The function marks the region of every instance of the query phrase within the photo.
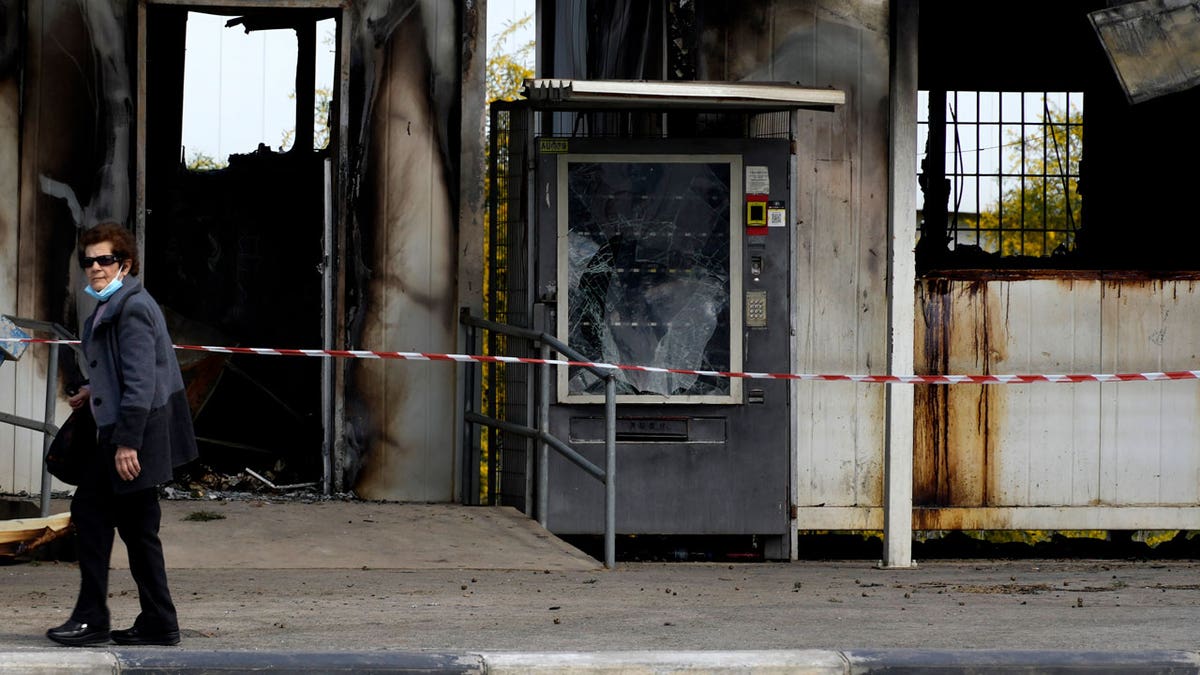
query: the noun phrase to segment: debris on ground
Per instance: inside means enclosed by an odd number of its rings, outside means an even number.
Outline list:
[[[38,549],[70,533],[70,513],[61,513],[46,517],[9,519],[0,521],[0,563],[5,563],[28,556]]]

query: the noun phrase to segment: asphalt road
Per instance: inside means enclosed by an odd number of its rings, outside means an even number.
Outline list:
[[[455,664],[471,654],[517,654],[508,671],[489,660],[486,672],[521,672],[532,662],[591,657],[635,653],[639,659],[749,658],[784,659],[783,670],[728,670],[732,672],[787,672],[798,650],[822,650],[813,658],[833,662],[833,672],[853,672],[854,654],[885,653],[890,659],[935,658],[1032,659],[1083,657],[1106,672],[1121,672],[1093,655],[1119,652],[1136,662],[1152,650],[1170,650],[1197,663],[1181,671],[1172,665],[1144,672],[1200,672],[1200,560],[1105,559],[919,560],[915,569],[881,569],[868,560],[769,562],[621,562],[611,571],[510,509],[352,502],[186,501],[164,501],[163,533],[171,584],[181,618],[182,646],[153,652],[159,658],[221,658],[219,654],[259,654],[263,660],[316,652],[362,657],[451,654]],[[0,667],[18,657],[60,664],[81,651],[127,659],[121,649],[75,650],[53,646],[43,632],[68,618],[78,585],[78,569],[72,562],[36,561],[0,566]],[[110,592],[114,628],[130,625],[137,611],[136,591],[119,547],[114,553]],[[674,672],[660,664],[636,670],[574,672]],[[114,673],[107,660],[99,670]]]
[[[1120,561],[995,561],[963,560],[920,564],[912,570],[882,570],[862,561],[734,564],[690,563],[630,563],[613,570],[321,569],[173,569],[171,581],[181,617],[185,649],[503,650],[820,649],[914,648],[949,649],[1196,650],[1200,645],[1200,567],[1194,560],[1159,563]],[[67,619],[78,583],[75,564],[50,562],[0,567],[0,602],[7,614],[0,631],[0,650],[47,647],[44,630]],[[131,622],[137,611],[135,587],[125,570],[113,570],[111,607],[117,627]]]

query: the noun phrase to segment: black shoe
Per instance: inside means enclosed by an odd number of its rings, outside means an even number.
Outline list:
[[[180,643],[180,634],[178,630],[155,632],[151,633],[135,625],[127,630],[111,630],[111,638],[117,645],[162,646],[172,646]]]
[[[83,646],[107,643],[110,637],[109,627],[105,625],[88,624],[71,619],[60,626],[48,630],[46,636],[52,641],[69,646]]]

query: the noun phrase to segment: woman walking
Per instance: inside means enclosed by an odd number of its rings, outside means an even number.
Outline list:
[[[181,373],[161,309],[138,280],[139,264],[136,242],[130,231],[118,223],[104,223],[84,232],[79,239],[79,261],[89,281],[84,291],[100,301],[84,326],[82,345],[89,382],[68,400],[73,409],[89,404],[97,425],[97,453],[71,501],[71,517],[76,533],[81,582],[78,598],[69,621],[46,632],[49,639],[71,647],[113,642],[125,645],[175,645],[180,639],[176,610],[169,591],[159,530],[161,518],[157,487],[173,478],[173,469],[194,460],[198,453]],[[138,589],[140,612],[130,629],[110,631],[110,616],[107,604],[109,563],[116,529],[128,550],[130,570]]]

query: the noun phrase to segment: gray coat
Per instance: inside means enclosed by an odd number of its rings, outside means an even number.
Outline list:
[[[156,486],[173,479],[173,469],[196,459],[198,453],[183,379],[161,309],[136,277],[126,277],[121,288],[95,310],[103,312],[98,323],[94,321],[95,313],[84,324],[82,347],[90,380],[91,400],[96,419],[102,464],[106,466],[114,492],[125,493]],[[124,481],[117,475],[114,459],[117,445],[137,449],[141,473],[133,481]]]

